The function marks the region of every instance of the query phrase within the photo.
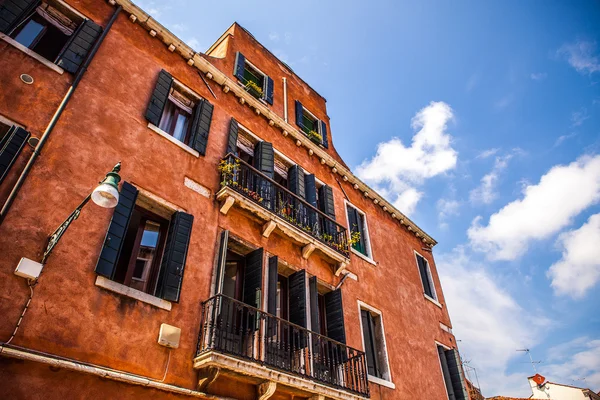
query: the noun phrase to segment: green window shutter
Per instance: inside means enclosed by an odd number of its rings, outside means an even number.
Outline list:
[[[289,288],[289,302],[290,306],[289,315],[289,322],[290,322],[305,328],[307,327],[306,309],[306,270],[300,270],[289,276],[288,280]]]
[[[113,214],[95,270],[97,274],[113,279],[120,254],[125,237],[134,208],[138,193],[138,190],[132,185],[127,182],[123,182],[120,192],[118,203],[114,210]]]
[[[245,65],[245,58],[241,52],[237,52],[236,55],[234,69],[234,76],[235,76],[241,81],[245,83],[244,73]]]
[[[224,230],[221,234],[219,249],[218,259],[215,274],[216,272],[214,295],[219,294],[223,292],[223,287],[225,268],[227,253],[229,230]]]
[[[444,348],[441,346],[437,346],[438,350],[439,358],[441,364],[443,377],[448,395],[448,400],[457,400],[452,383],[452,380]]]
[[[310,307],[311,327],[311,331],[319,333],[321,332],[320,325],[318,299],[317,276],[313,276],[309,278],[309,289]]]
[[[465,380],[460,360],[460,356],[456,348],[449,350],[444,350],[447,362],[448,370],[452,384],[453,389],[456,400],[470,400],[466,390],[465,385]]]
[[[271,105],[273,105],[273,93],[274,83],[272,79],[268,76],[265,76],[266,80],[265,85],[266,85],[265,90],[265,100]]]
[[[263,273],[262,275],[263,267],[263,257],[264,253],[263,248],[259,248],[248,254],[245,258],[246,263],[244,271],[243,294],[243,302],[255,308],[261,308],[261,290]]]
[[[433,299],[433,292],[427,269],[427,261],[421,256],[417,254],[417,260],[420,274],[425,294]]]
[[[327,185],[324,185],[319,188],[319,195],[320,209],[326,214],[333,219],[335,219],[335,209],[334,205],[333,192],[331,187]]]
[[[380,368],[378,364],[376,340],[373,318],[370,312],[366,310],[361,310],[361,318],[365,350],[367,361],[368,373],[373,376],[381,378]]]
[[[323,121],[319,121],[320,123],[320,127],[322,138],[322,145],[326,148],[328,148],[328,139],[327,126]]]
[[[291,192],[301,197],[301,198],[305,198],[305,183],[304,172],[302,168],[298,165],[294,165],[288,169],[288,187]]]
[[[267,311],[269,314],[276,315],[277,309],[277,293],[278,271],[278,256],[274,256],[269,258],[268,265],[268,300]]]
[[[0,143],[0,184],[2,183],[30,136],[30,133],[21,127],[12,126]]]
[[[158,296],[166,300],[174,302],[179,302],[186,261],[192,229],[194,216],[183,212],[175,212],[172,217],[168,232],[165,248],[161,265],[161,271],[157,286],[158,290]]]
[[[237,122],[234,118],[231,118],[229,129],[229,133],[228,138],[226,154],[230,153],[237,156],[238,154],[237,147],[237,143],[239,126]]]
[[[274,175],[274,153],[272,144],[268,142],[262,141],[257,143],[254,150],[254,158],[255,168],[257,169],[267,176],[272,179]]]
[[[300,101],[296,100],[295,103],[295,109],[296,123],[302,130],[304,129],[303,114],[303,107]]]
[[[173,83],[173,79],[171,75],[164,70],[161,70],[159,74],[155,88],[148,104],[145,116],[147,120],[155,126],[159,125],[166,103],[168,100],[169,93]]]
[[[332,339],[345,344],[346,342],[345,328],[343,312],[342,294],[340,289],[338,289],[325,294],[325,307],[328,337]]]
[[[8,34],[16,27],[19,22],[33,11],[33,9],[41,2],[38,0],[4,0],[0,6],[0,32]]]
[[[211,124],[213,111],[214,107],[211,103],[204,99],[202,99],[196,107],[194,111],[192,130],[192,136],[190,140],[190,146],[202,155],[206,154],[207,143]]]
[[[65,70],[72,73],[76,73],[85,60],[88,54],[101,34],[103,29],[99,25],[88,19],[86,19],[77,29],[71,37],[68,43],[58,59],[57,64]]]

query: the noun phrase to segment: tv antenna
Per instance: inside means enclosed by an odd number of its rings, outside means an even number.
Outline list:
[[[537,374],[537,370],[535,366],[535,364],[539,364],[543,361],[534,361],[531,355],[530,351],[531,350],[526,348],[524,349],[518,349],[515,351],[522,352],[526,352],[528,355],[529,356],[531,365],[535,373]]]

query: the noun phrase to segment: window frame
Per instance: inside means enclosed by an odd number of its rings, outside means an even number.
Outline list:
[[[312,118],[316,121],[317,127],[317,132],[321,137],[321,141],[316,143],[322,146],[323,144],[323,138],[324,140],[322,129],[322,121],[318,118],[309,110],[302,103],[303,114],[304,112],[306,113]],[[302,133],[306,136],[310,138],[304,128],[304,123],[302,124],[303,126]]]
[[[435,287],[435,283],[434,282],[430,264],[426,257],[425,257],[420,253],[416,250],[413,250],[415,255],[415,262],[417,270],[423,291],[423,294],[425,298],[433,303],[442,309],[441,303],[439,303],[437,291]],[[421,256],[426,263],[426,269],[427,275],[432,291],[433,297],[429,296],[425,291],[425,287],[424,287],[419,267],[418,258],[417,256]]]
[[[263,79],[262,85],[261,90],[262,88],[262,95],[259,97],[257,99],[266,103],[266,91],[267,81],[268,75],[266,74],[255,65],[246,58],[245,57],[244,67],[244,71],[246,70],[246,66],[249,66],[257,72],[262,75]],[[245,83],[241,82],[244,87],[245,87]]]
[[[352,207],[363,216],[364,222],[364,230],[366,234],[365,242],[365,246],[367,251],[367,255],[364,254],[350,246],[350,251],[362,259],[374,265],[378,265],[374,260],[370,237],[370,235],[367,218],[367,214],[362,210],[346,199],[344,199],[346,223],[349,234],[351,234],[351,228],[349,225],[349,221],[348,206]]]
[[[394,385],[390,366],[388,349],[386,340],[385,329],[383,318],[383,313],[378,309],[360,300],[357,300],[359,323],[361,335],[361,342],[363,346],[363,352],[366,348],[362,322],[362,310],[368,311],[372,314],[376,314],[379,318],[379,322],[381,329],[381,336],[380,341],[382,345],[381,351],[383,356],[383,360],[379,360],[380,367],[382,370],[382,378],[377,377],[369,374],[367,368],[367,377],[370,382],[390,388],[395,389],[395,383]]]
[[[441,360],[439,354],[438,350],[438,346],[444,348],[444,350],[451,350],[452,348],[439,342],[436,340],[434,341],[435,347],[435,351],[436,357],[438,361],[439,369],[441,376],[444,389],[446,396],[447,400],[449,397],[448,390],[446,386],[446,380],[445,378]]]

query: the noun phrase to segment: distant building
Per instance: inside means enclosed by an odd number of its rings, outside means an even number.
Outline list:
[[[526,399],[562,400],[600,400],[600,395],[587,388],[581,388],[569,385],[561,384],[545,381],[544,377],[538,374],[528,378],[529,383],[532,391],[532,395]],[[502,396],[495,396],[486,400],[527,400],[524,398],[506,397]]]

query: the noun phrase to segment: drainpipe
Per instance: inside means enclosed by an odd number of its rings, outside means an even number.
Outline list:
[[[0,223],[1,225],[17,195],[25,181],[50,134],[53,130],[67,105],[72,95],[83,77],[96,53],[112,26],[122,8],[120,4],[116,9],[108,22],[106,27],[94,45],[87,57],[84,63],[78,70],[74,80],[39,141],[32,154],[29,160],[14,186],[0,212]]]
[[[284,76],[283,81],[283,86],[284,106],[284,120],[287,124],[288,120],[288,111],[287,88],[287,80]]]

